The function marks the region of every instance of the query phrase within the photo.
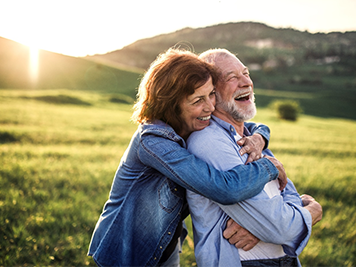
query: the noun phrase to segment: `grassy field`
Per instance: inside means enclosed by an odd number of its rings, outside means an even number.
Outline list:
[[[86,256],[88,246],[93,229],[109,192],[113,176],[122,155],[136,127],[129,120],[131,113],[131,105],[115,103],[110,100],[109,96],[95,93],[64,90],[8,90],[2,89],[0,93],[0,210],[1,217],[0,230],[0,266],[76,266],[95,265],[91,258]],[[356,198],[356,180],[354,179],[356,171],[356,122],[351,120],[332,119],[303,116],[295,123],[278,120],[273,111],[264,108],[259,110],[255,121],[270,125],[272,136],[270,147],[278,159],[283,162],[288,175],[295,183],[300,193],[312,194],[322,205],[324,212],[323,220],[314,227],[312,236],[307,247],[300,257],[303,266],[356,266]],[[181,258],[182,267],[195,265],[191,230]]]

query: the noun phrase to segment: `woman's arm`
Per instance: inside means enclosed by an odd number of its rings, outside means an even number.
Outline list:
[[[145,164],[157,170],[184,188],[189,189],[221,204],[231,204],[253,197],[261,191],[266,183],[277,178],[279,174],[278,170],[270,160],[264,159],[245,165],[239,165],[228,171],[219,171],[193,155],[183,148],[178,143],[165,138],[153,135],[143,135],[140,144],[138,151],[139,159]]]

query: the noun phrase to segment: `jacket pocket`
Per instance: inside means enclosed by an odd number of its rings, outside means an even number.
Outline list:
[[[166,178],[167,179],[164,179],[158,190],[159,198],[159,202],[162,209],[169,213],[171,213],[177,206],[181,200],[182,198],[180,195],[181,188],[177,185]]]

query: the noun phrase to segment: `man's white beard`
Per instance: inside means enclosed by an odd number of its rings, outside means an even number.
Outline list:
[[[233,98],[231,101],[227,102],[223,102],[219,101],[220,97],[218,97],[218,101],[216,105],[219,109],[223,110],[232,116],[233,119],[238,122],[242,122],[247,121],[253,118],[256,114],[257,110],[256,111],[256,106],[254,101],[255,99],[253,94],[252,99],[252,103],[246,108],[239,107],[237,102]]]

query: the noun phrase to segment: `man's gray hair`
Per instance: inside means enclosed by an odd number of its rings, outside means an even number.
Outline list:
[[[237,56],[226,49],[216,48],[218,49],[210,49],[206,51],[199,55],[199,58],[211,64],[215,64],[218,59],[223,59],[227,57],[227,56],[231,56],[235,57]]]

